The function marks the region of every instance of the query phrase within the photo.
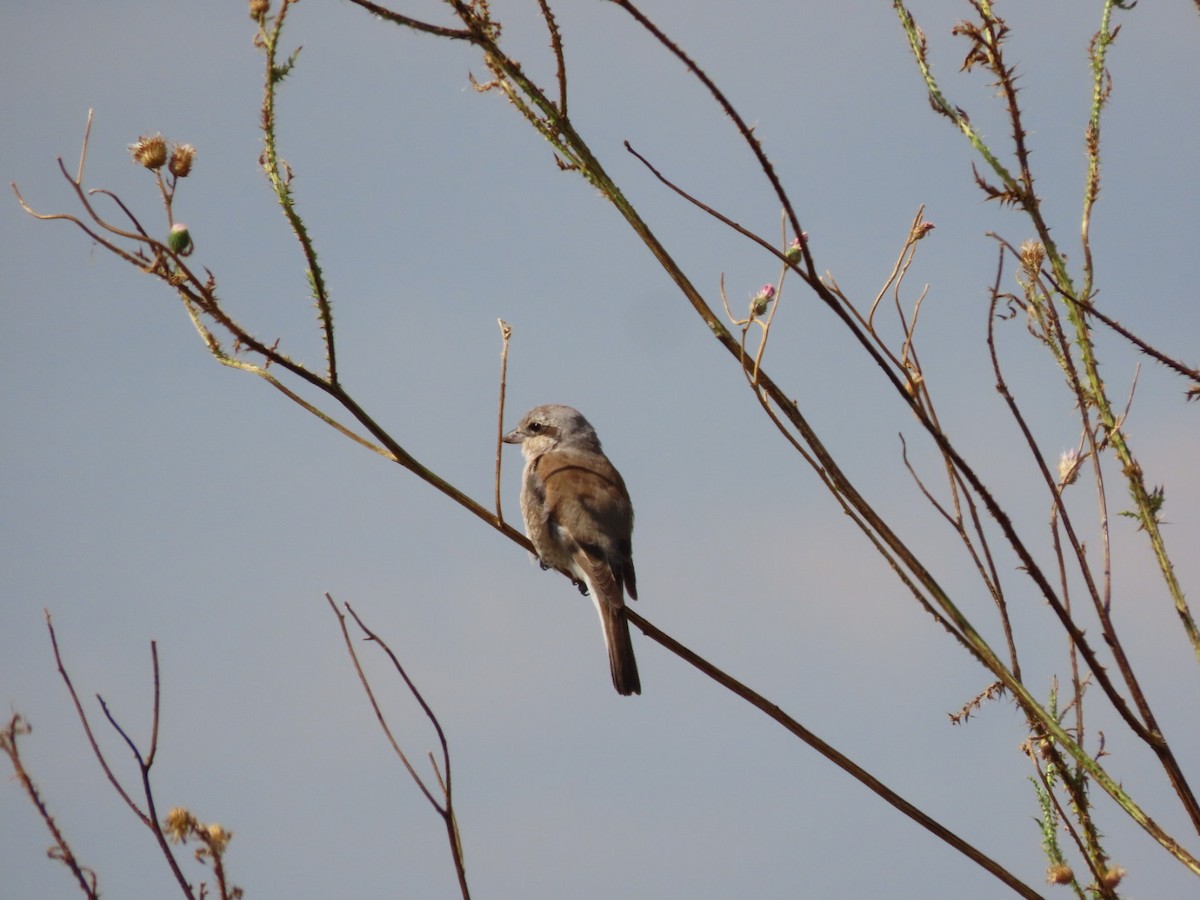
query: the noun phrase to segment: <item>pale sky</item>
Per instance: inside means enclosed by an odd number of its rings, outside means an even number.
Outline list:
[[[429,486],[350,442],[259,381],[212,361],[175,296],[63,223],[31,220],[11,197],[0,205],[0,507],[0,702],[33,724],[22,751],[50,809],[107,897],[164,897],[178,891],[149,834],[116,797],[91,754],[54,665],[42,613],[51,610],[67,664],[117,773],[133,788],[137,772],[93,700],[97,692],[144,747],[150,723],[150,640],[157,641],[164,689],[155,799],[232,830],[228,874],[251,897],[452,897],[458,893],[442,827],[379,734],[322,594],[350,602],[399,655],[447,730],[469,879],[476,898],[1010,897],[1003,885],[635,630],[643,696],[615,695],[591,602]],[[471,90],[487,70],[469,48],[403,32],[342,2],[307,0],[293,9],[284,45],[305,48],[280,94],[280,143],[332,294],[345,386],[413,455],[490,507],[502,317],[512,325],[506,425],[540,402],[569,402],[590,418],[633,495],[640,614],[752,687],[1048,897],[1068,895],[1046,884],[1021,714],[1001,700],[958,729],[946,719],[992,680],[921,611],[755,404],[738,370],[613,209],[575,175],[560,173],[547,146],[499,96]],[[1048,500],[994,389],[985,340],[996,231],[1016,245],[1032,235],[1021,216],[981,200],[963,138],[930,110],[902,31],[887,3],[645,2],[645,11],[695,56],[752,124],[796,203],[819,268],[865,304],[887,276],[918,206],[935,225],[906,281],[908,303],[928,284],[918,343],[943,422],[1048,562]],[[115,190],[147,225],[162,220],[148,173],[130,163],[126,145],[153,131],[199,149],[175,203],[230,312],[297,358],[319,366],[321,350],[300,256],[258,165],[262,65],[243,4],[74,2],[8,5],[0,14],[0,171],[40,211],[77,211],[54,157],[74,172],[89,107],[95,110],[85,185]],[[573,122],[714,306],[722,274],[735,312],[779,270],[775,260],[666,191],[621,146],[627,139],[677,183],[752,230],[779,235],[779,206],[721,111],[619,8],[574,0],[561,9]],[[1194,365],[1200,318],[1194,283],[1200,95],[1200,16],[1178,1],[1120,12],[1094,234],[1100,305],[1148,339]],[[765,362],[872,499],[991,640],[1001,641],[994,610],[953,537],[903,469],[898,433],[930,486],[944,487],[930,446],[831,314],[789,280]],[[1006,3],[1039,189],[1056,234],[1075,264],[1090,87],[1086,49],[1102,6],[1074,0],[1055,4]],[[1200,783],[1197,666],[1133,523],[1114,517],[1116,618],[1182,766]],[[1152,485],[1166,485],[1166,537],[1185,588],[1200,583],[1199,404],[1184,403],[1185,382],[1145,363],[1126,428]],[[0,779],[0,863],[6,899],[73,896],[69,873],[43,855],[51,839],[17,784]],[[1076,444],[1079,429],[1059,376],[1016,319],[998,330],[1007,371],[1049,456]],[[958,75],[964,45],[948,33],[967,4],[912,2],[946,91],[1002,151],[1008,126],[983,74]],[[1097,815],[1131,898],[1194,898],[1197,883],[1096,789]],[[1031,689],[1040,698],[1066,673],[1061,632],[1009,554],[999,553]],[[1195,852],[1198,847],[1160,772],[1120,730],[1097,690],[1088,717],[1109,739],[1107,764],[1150,813]],[[535,3],[494,2],[514,54],[543,85],[554,79]],[[418,762],[435,737],[384,665],[362,645],[395,730]],[[1102,334],[1110,393],[1123,404],[1139,358]],[[518,523],[519,453],[507,448],[502,479],[505,516]],[[1099,547],[1090,487],[1075,495],[1090,547]],[[1113,513],[1127,502],[1111,465]],[[437,18],[443,7],[424,1],[407,11]],[[184,870],[196,882],[208,876],[182,851]]]

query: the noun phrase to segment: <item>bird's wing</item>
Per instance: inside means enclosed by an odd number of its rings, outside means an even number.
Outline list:
[[[636,600],[636,583],[631,555],[632,507],[622,478],[606,457],[600,454],[569,449],[561,449],[544,455],[539,461],[536,474],[544,501],[545,526],[558,531],[575,556],[575,547],[581,548],[586,556],[576,561],[605,595],[623,599],[622,587]],[[593,575],[591,569],[606,570]]]

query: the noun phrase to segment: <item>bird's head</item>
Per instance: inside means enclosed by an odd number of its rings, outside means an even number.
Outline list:
[[[523,417],[516,428],[503,437],[504,442],[522,445],[522,449],[526,457],[532,458],[556,448],[574,448],[601,452],[600,442],[594,429],[584,416],[572,407],[560,404],[546,404],[534,408]]]

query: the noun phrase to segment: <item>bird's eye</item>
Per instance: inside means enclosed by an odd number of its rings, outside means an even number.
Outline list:
[[[535,434],[542,430],[542,423],[534,421],[530,423],[528,427],[529,431]]]

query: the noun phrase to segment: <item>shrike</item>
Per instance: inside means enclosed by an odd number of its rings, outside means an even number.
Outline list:
[[[543,569],[555,568],[591,594],[602,624],[614,686],[621,695],[640,694],[641,687],[628,624],[623,614],[626,591],[631,599],[637,599],[634,567],[631,552],[633,509],[623,478],[605,455],[592,425],[576,409],[560,404],[548,404],[531,409],[503,441],[521,445],[526,462],[520,504],[528,536],[537,553]]]

